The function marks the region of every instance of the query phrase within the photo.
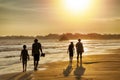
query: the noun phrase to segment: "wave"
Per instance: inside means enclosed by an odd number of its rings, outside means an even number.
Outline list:
[[[20,49],[11,49],[8,48],[0,50],[0,52],[12,51],[20,51]]]
[[[0,47],[0,52],[4,52],[13,51],[21,51],[22,49],[23,48],[18,46],[11,48],[13,47],[9,47],[3,46],[5,47]],[[48,50],[52,49],[56,50],[63,49],[68,49],[66,47],[68,46],[43,46],[43,50]],[[27,50],[32,50],[32,48],[28,46]]]
[[[8,58],[19,57],[17,56],[12,55],[8,56],[3,57],[5,58]]]
[[[108,49],[107,52],[119,54],[117,53],[120,53],[120,48],[116,48],[118,49]]]
[[[85,48],[85,52],[87,53],[91,52],[95,52],[97,53],[98,51],[102,53],[102,51],[106,51],[107,49],[107,52],[111,52],[116,53],[120,51],[119,48],[118,50],[120,43],[119,45],[120,41],[120,40],[111,40],[113,41],[109,40],[83,40],[83,43]],[[66,53],[68,48],[69,42],[65,42],[49,41],[47,40],[42,43],[43,51],[47,54],[51,54],[62,53]],[[0,52],[7,52],[5,53],[9,52],[8,55],[10,52],[8,51],[19,51],[19,54],[22,49],[22,45],[20,44],[23,44],[27,42],[27,48],[30,52],[32,48],[32,44],[29,40],[28,42],[26,41],[19,41],[15,42],[15,44],[14,43],[14,39],[13,41],[11,40],[10,44],[14,44],[15,45],[6,45],[0,46]],[[6,58],[15,57],[13,56],[6,56],[5,54]],[[112,49],[117,48],[114,50]],[[8,41],[7,43],[9,43]]]

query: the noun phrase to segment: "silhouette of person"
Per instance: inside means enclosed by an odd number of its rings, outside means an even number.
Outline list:
[[[82,54],[84,51],[83,44],[81,43],[81,39],[78,39],[78,41],[76,45],[77,57],[77,63],[79,63],[79,57],[80,55],[80,60],[82,60]]]
[[[26,45],[23,45],[23,50],[21,51],[20,60],[22,60],[23,68],[23,72],[25,72],[27,67],[27,58],[29,61],[29,56],[27,48],[26,50]]]
[[[71,42],[68,47],[68,51],[66,52],[69,52],[69,61],[71,65],[72,63],[74,52],[74,46],[73,42]]]
[[[37,70],[38,67],[38,64],[39,64],[40,52],[41,51],[42,54],[42,47],[41,44],[38,42],[38,39],[35,39],[33,44],[32,44],[32,55],[34,57],[34,70]],[[41,50],[39,51],[39,50]]]

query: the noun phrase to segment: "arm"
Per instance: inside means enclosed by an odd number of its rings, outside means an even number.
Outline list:
[[[41,53],[43,53],[42,50],[42,48],[40,48]]]
[[[34,55],[33,46],[32,44],[32,57]]]
[[[22,54],[22,50],[20,56],[20,60],[21,62]]]
[[[43,53],[41,43],[40,45],[40,49],[41,53]]]
[[[75,47],[76,49],[76,53],[77,51],[78,43],[76,43]]]
[[[28,52],[27,50],[27,57],[29,61],[30,59]]]
[[[84,48],[82,43],[82,50],[84,53]]]
[[[75,49],[73,45],[73,53],[75,53]]]
[[[68,45],[67,53],[68,55],[69,50],[69,46]]]
[[[77,42],[75,46],[76,48],[77,49],[78,44]]]

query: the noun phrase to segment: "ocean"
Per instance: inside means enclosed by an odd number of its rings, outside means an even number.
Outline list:
[[[0,75],[3,74],[18,72],[22,72],[22,64],[20,60],[20,55],[22,48],[23,45],[27,45],[27,47],[30,57],[30,61],[28,61],[28,65],[27,69],[28,71],[32,71],[34,66],[33,65],[33,57],[31,56],[32,52],[31,54],[31,48],[34,41],[33,39],[1,39],[0,42]],[[46,57],[41,57],[40,62],[38,63],[42,64],[58,61],[65,61],[69,60],[67,52],[68,46],[71,43],[69,42],[73,42],[74,44],[74,46],[77,42],[77,40],[62,41],[54,40],[40,40],[39,38],[39,42],[42,44],[43,52],[46,53]],[[83,56],[92,55],[110,54],[120,54],[120,40],[82,40],[83,45],[84,47],[84,51]],[[76,52],[75,50],[74,58],[76,61]],[[41,68],[40,66],[39,70],[43,70],[47,68]]]

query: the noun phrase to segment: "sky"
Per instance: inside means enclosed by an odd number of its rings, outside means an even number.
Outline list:
[[[83,8],[85,10],[81,11],[75,11],[75,8],[70,10],[69,10],[67,5],[66,0],[0,0],[0,36],[11,35],[25,35],[32,36],[41,35],[45,35],[51,33],[68,33],[66,32],[73,33],[98,33],[105,34],[103,33],[110,34],[120,34],[120,0],[90,0],[91,3],[88,6],[86,10]]]

